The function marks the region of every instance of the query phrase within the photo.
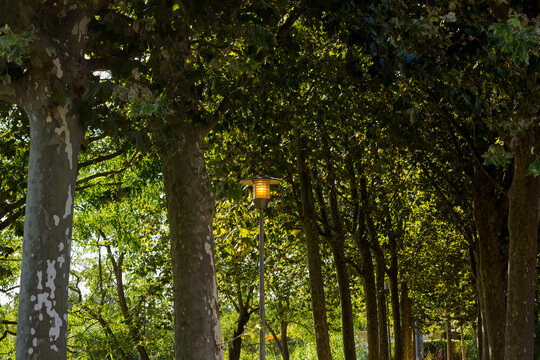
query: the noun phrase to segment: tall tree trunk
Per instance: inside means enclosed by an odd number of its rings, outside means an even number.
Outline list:
[[[412,337],[413,337],[412,342],[412,347],[413,359],[415,360],[417,359],[416,354],[417,356],[417,342],[416,331],[417,331],[415,322],[413,320],[413,324]]]
[[[342,331],[344,355],[344,360],[355,360],[356,358],[354,327],[354,322],[351,298],[349,276],[347,266],[342,248],[340,252],[334,251],[333,255],[336,268],[341,308],[341,315]]]
[[[478,347],[479,359],[482,360],[489,360],[489,353],[488,344],[486,340],[487,334],[485,322],[485,315],[480,311],[479,310],[478,323],[479,321],[478,342]]]
[[[376,273],[377,302],[378,322],[379,346],[379,360],[389,360],[390,358],[388,336],[388,319],[386,297],[386,291],[384,287],[384,281],[386,269],[385,263],[381,253],[375,256],[377,272]]]
[[[283,360],[289,360],[290,356],[289,352],[288,343],[287,331],[288,323],[285,319],[280,322],[280,328],[281,334],[280,332],[281,340],[278,336],[273,329],[269,325],[266,321],[266,326],[269,330],[273,338],[273,342],[274,346],[278,349]]]
[[[287,334],[288,322],[282,319],[281,324],[281,347],[280,352],[283,360],[289,360],[290,356],[288,344],[288,336]]]
[[[487,341],[485,341],[486,336],[485,313],[483,307],[485,303],[483,290],[482,283],[482,278],[479,273],[478,267],[479,261],[479,257],[478,242],[474,246],[473,252],[475,261],[473,269],[475,274],[477,293],[478,298],[477,311],[477,325],[478,329],[477,334],[477,344],[478,356],[479,360],[489,360],[489,351],[487,348]]]
[[[413,328],[411,306],[411,301],[408,295],[408,286],[406,281],[402,281],[401,290],[400,296],[401,296],[400,304],[401,310],[400,309],[402,331],[403,341],[403,350],[404,360],[414,360],[413,332]]]
[[[235,330],[233,334],[233,338],[230,344],[229,353],[229,360],[238,360],[240,359],[242,343],[242,336],[245,330],[245,326],[248,322],[250,318],[250,313],[246,309],[242,308],[238,314],[237,325]]]
[[[514,173],[509,193],[509,204],[508,225],[510,237],[507,298],[505,360],[532,360],[534,355],[534,313],[536,262],[538,240],[540,185],[540,176],[535,177],[528,173],[529,166],[535,159],[534,151],[540,147],[540,126],[534,126],[516,140],[517,144],[513,149],[514,161]]]
[[[364,291],[366,310],[367,336],[368,350],[368,360],[379,360],[379,351],[377,311],[377,294],[375,282],[375,274],[373,262],[368,244],[358,230],[355,235],[357,246],[359,250],[362,261],[362,280]]]
[[[18,76],[11,79],[15,95],[14,101],[25,110],[30,122],[30,149],[20,284],[16,346],[16,359],[65,359],[67,355],[68,280],[70,264],[74,194],[78,163],[78,153],[85,133],[80,119],[81,97],[85,90],[86,76],[84,53],[87,26],[92,15],[93,3],[83,9],[77,6],[66,8],[57,4],[42,10],[49,5],[31,2],[16,7],[19,13],[10,15],[20,21],[20,26],[30,27],[25,21],[32,21],[33,38],[27,49],[32,65]],[[39,16],[30,15],[39,12]]]
[[[460,333],[461,351],[461,360],[466,360],[466,354],[465,341],[464,336],[463,325],[461,325],[460,328]]]
[[[332,358],[331,354],[327,320],[321,260],[319,246],[319,240],[318,227],[316,221],[316,215],[311,178],[311,173],[308,167],[307,160],[307,145],[303,135],[302,137],[296,129],[295,133],[296,141],[296,151],[300,182],[302,205],[302,213],[301,218],[306,238],[307,250],[308,267],[310,283],[310,288],[317,354],[319,360],[328,360]]]
[[[478,233],[478,251],[477,274],[478,288],[481,292],[478,297],[483,315],[483,322],[485,329],[483,340],[489,352],[484,354],[486,360],[502,360],[504,356],[505,330],[505,314],[506,310],[505,297],[505,278],[506,260],[503,254],[501,239],[504,233],[503,228],[505,223],[506,205],[501,195],[484,173],[479,164],[475,164],[474,209],[475,222]]]
[[[334,167],[329,154],[327,156],[329,179],[331,183],[330,200],[330,205],[333,225],[333,232],[330,228],[327,231],[334,234],[332,241],[329,241],[333,249],[333,255],[337,275],[341,309],[342,336],[344,355],[345,360],[356,360],[356,354],[354,328],[354,322],[351,299],[349,275],[347,265],[345,258],[345,236],[343,226],[343,222],[339,208],[335,183]]]
[[[395,236],[390,236],[391,254],[391,265],[388,271],[390,286],[391,299],[394,328],[394,338],[395,360],[404,360],[404,343],[403,334],[400,311],[400,300],[398,276],[398,251],[397,240]]]
[[[150,360],[145,347],[142,344],[139,330],[134,326],[133,321],[125,295],[123,279],[123,265],[124,253],[122,252],[119,257],[118,261],[114,258],[111,247],[106,245],[108,256],[111,262],[115,276],[116,282],[118,300],[124,320],[128,328],[128,331],[134,345],[139,355],[140,360]],[[103,232],[101,237],[105,238]]]
[[[453,360],[453,349],[451,335],[451,327],[450,322],[451,321],[447,320],[446,327],[446,331],[447,351],[447,360]]]
[[[367,337],[368,347],[368,360],[379,360],[379,342],[378,323],[377,300],[377,295],[375,271],[370,247],[367,238],[368,234],[367,227],[367,214],[366,209],[368,200],[366,179],[362,172],[360,173],[359,196],[358,202],[359,202],[355,233],[354,234],[356,245],[359,251],[362,263],[361,270],[364,292],[366,308]],[[351,185],[356,184],[352,175]]]
[[[167,125],[160,123],[154,123],[154,136],[162,164],[170,230],[173,280],[175,359],[200,360],[223,359],[221,332],[218,311],[217,287],[215,275],[214,250],[212,227],[215,204],[210,185],[206,175],[203,151],[203,136],[195,130],[189,121],[176,118],[171,118]]]
[[[83,128],[77,115],[73,110],[73,103],[71,99],[67,99],[64,105],[42,104],[38,99],[47,99],[50,95],[47,91],[47,85],[36,83],[37,90],[30,91],[24,105],[30,121],[30,151],[24,232],[17,329],[16,348],[17,359],[66,359],[68,295],[68,284],[72,230],[73,204],[79,150],[83,137]]]
[[[403,336],[400,311],[399,294],[398,282],[397,278],[390,277],[390,289],[391,297],[392,315],[394,326],[394,359],[399,360],[404,360]]]

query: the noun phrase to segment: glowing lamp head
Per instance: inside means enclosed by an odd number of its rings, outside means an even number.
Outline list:
[[[256,199],[260,198],[265,199],[270,199],[270,185],[269,180],[265,179],[255,179],[254,182],[253,186],[254,192],[254,198]]]
[[[270,198],[270,185],[280,184],[281,180],[275,178],[258,175],[258,176],[246,179],[240,181],[241,184],[246,185],[252,185],[254,192],[254,198],[255,204],[257,208],[262,209],[266,208],[268,201]]]

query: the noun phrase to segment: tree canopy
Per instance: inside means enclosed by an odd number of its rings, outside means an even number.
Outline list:
[[[261,173],[283,179],[274,189],[264,220],[267,358],[414,360],[423,333],[426,352],[443,350],[448,360],[457,358],[458,347],[465,359],[500,360],[533,360],[540,348],[538,257],[540,185],[540,6],[534,1],[357,2],[353,1],[146,1],[1,1],[0,33],[0,357],[22,359],[248,359],[258,352],[258,216],[249,190],[238,181]]]

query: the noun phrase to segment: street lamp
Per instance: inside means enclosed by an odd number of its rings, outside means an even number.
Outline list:
[[[264,219],[264,209],[266,209],[270,196],[270,185],[280,184],[281,180],[274,178],[261,175],[257,175],[257,176],[239,181],[242,185],[252,185],[254,194],[254,203],[260,214],[259,231],[259,288],[260,292],[259,301],[260,328],[259,333],[260,337],[259,341],[260,349],[259,360],[265,360],[265,307],[264,276],[264,233],[263,229]]]

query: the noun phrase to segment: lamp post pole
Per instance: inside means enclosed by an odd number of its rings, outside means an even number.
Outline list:
[[[259,297],[259,306],[260,326],[259,335],[260,339],[259,344],[260,348],[259,357],[260,360],[265,360],[265,300],[264,277],[264,210],[267,206],[270,196],[270,185],[280,184],[281,180],[275,178],[260,175],[239,181],[242,185],[253,185],[254,195],[254,202],[257,209],[259,209],[260,218],[259,225]]]
[[[265,300],[264,277],[264,228],[263,230],[264,222],[264,209],[260,208],[259,238],[259,289],[260,293],[259,302],[260,327],[259,334],[260,339],[259,340],[260,351],[259,358],[261,360],[265,360]]]

